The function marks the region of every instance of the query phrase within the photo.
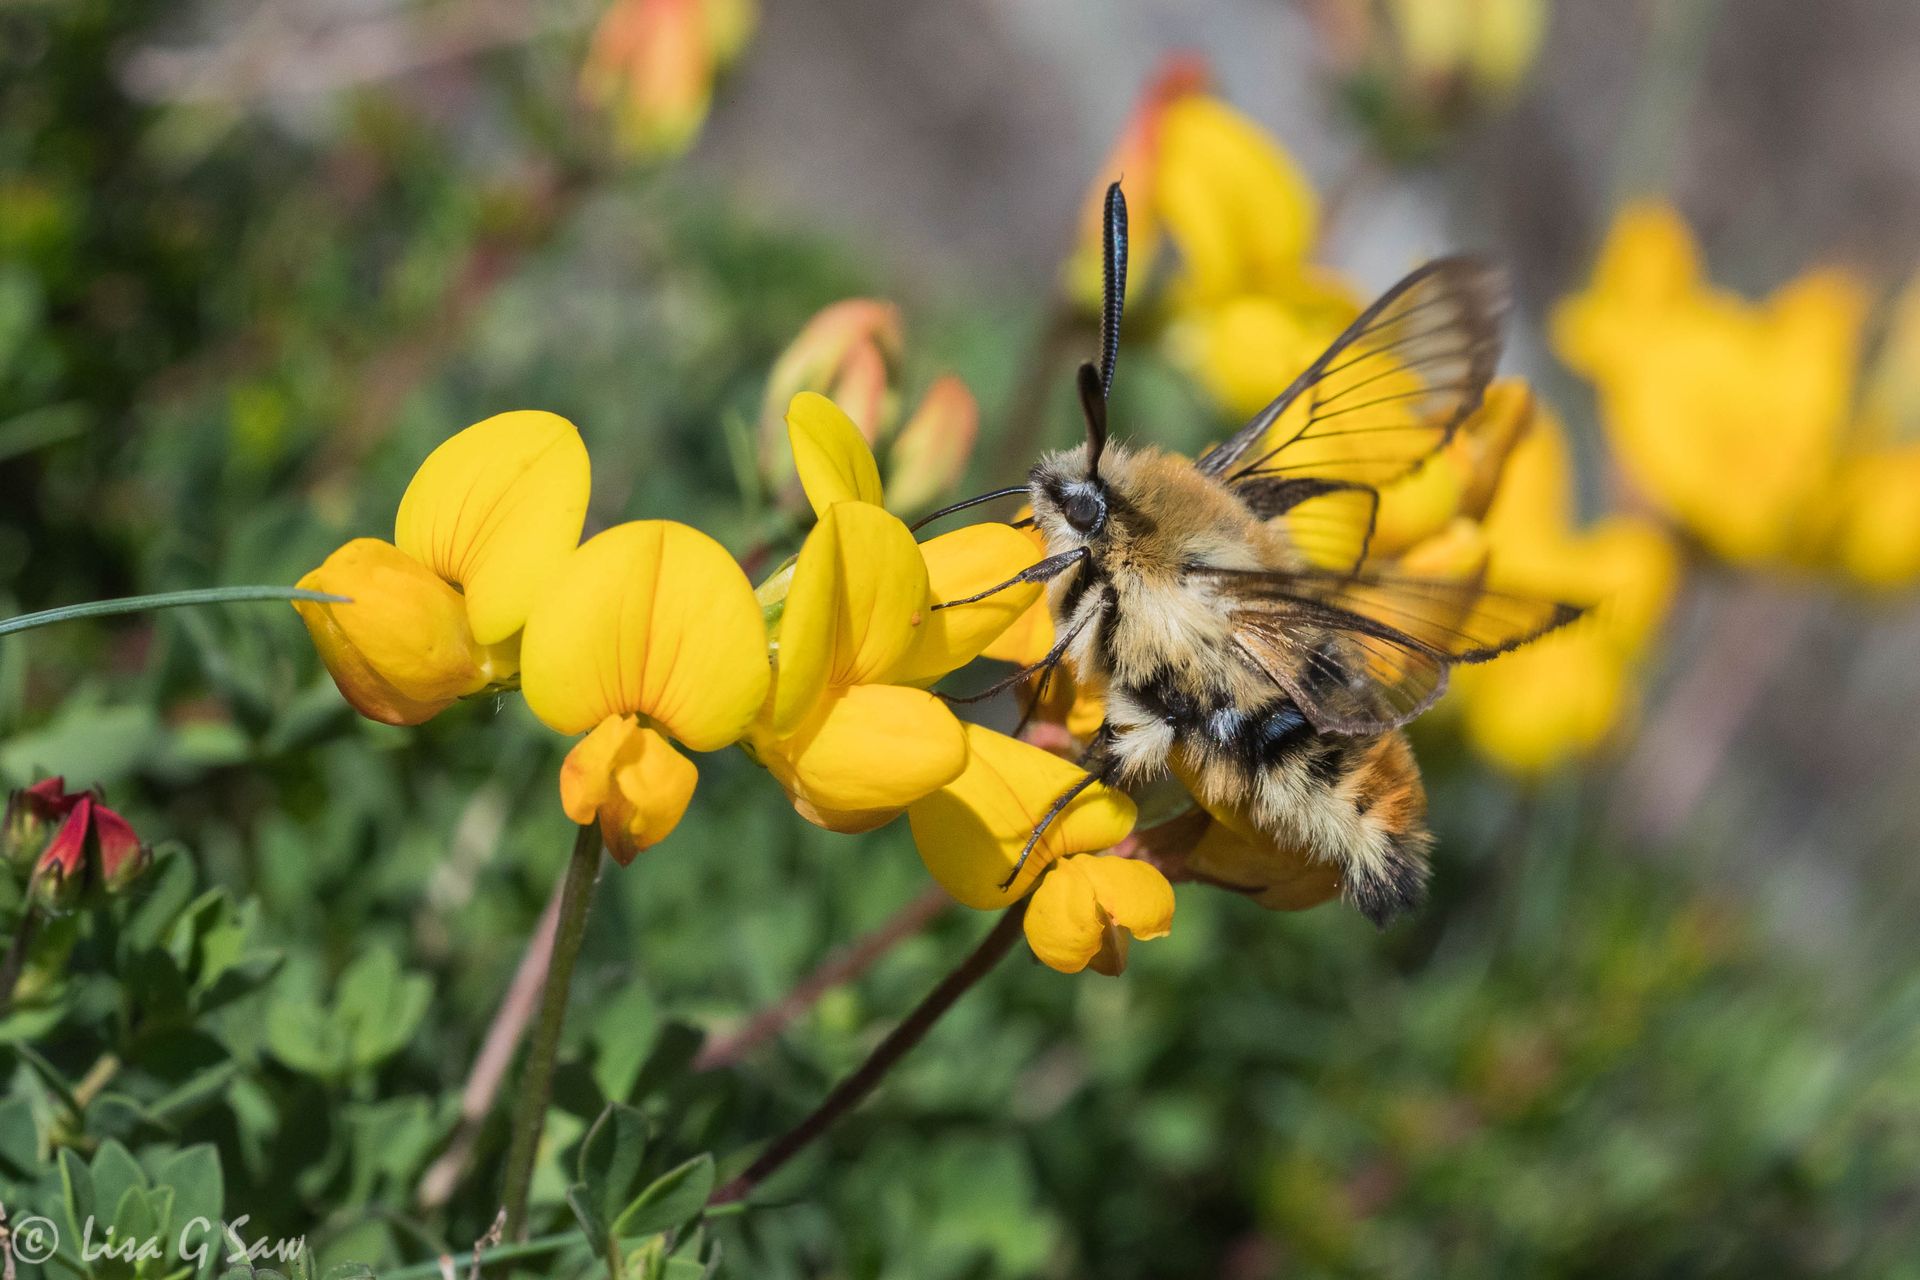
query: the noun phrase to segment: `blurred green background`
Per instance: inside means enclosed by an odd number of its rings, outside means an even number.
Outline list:
[[[1317,4],[774,4],[684,160],[635,159],[575,91],[597,4],[153,4],[114,0],[0,2],[0,615],[87,599],[221,583],[292,582],[350,536],[383,535],[413,467],[450,432],[505,408],[548,408],[580,425],[596,466],[589,530],[641,515],[690,521],[742,552],[779,524],[743,495],[738,459],[773,359],[818,307],[860,293],[901,301],[911,330],[906,385],[956,369],[983,405],[973,482],[1009,483],[1036,449],[1071,439],[1065,378],[1036,438],[1007,438],[1084,191],[1144,78],[1170,47],[1207,54],[1221,92],[1276,132],[1323,187],[1360,182],[1326,254],[1375,287],[1427,252],[1473,244],[1514,263],[1522,302],[1512,359],[1567,410],[1591,508],[1602,490],[1590,398],[1544,354],[1543,308],[1582,279],[1618,196],[1663,189],[1692,215],[1720,277],[1755,290],[1834,257],[1890,288],[1920,248],[1920,148],[1908,127],[1920,18],[1903,3],[1744,0],[1554,5],[1527,83],[1495,110],[1408,131],[1331,62]],[[964,1000],[871,1102],[770,1186],[765,1205],[709,1223],[728,1276],[1920,1276],[1920,994],[1913,923],[1919,617],[1909,600],[1706,569],[1677,607],[1645,713],[1667,736],[1522,782],[1475,762],[1443,722],[1417,734],[1439,842],[1432,904],[1384,935],[1340,905],[1292,916],[1183,887],[1173,936],[1138,948],[1124,978],[1064,977],[1017,956]],[[250,1234],[305,1234],[323,1259],[395,1266],[469,1248],[493,1219],[505,1117],[484,1125],[470,1170],[443,1205],[421,1208],[415,1189],[455,1128],[460,1088],[572,839],[553,786],[564,747],[513,699],[470,702],[410,732],[359,722],[338,698],[290,608],[260,604],[65,627],[0,642],[0,782],[97,782],[146,836],[178,846],[116,912],[167,917],[176,991],[130,943],[83,937],[47,1005],[0,1021],[0,1190],[8,1208],[48,1192],[62,1146],[92,1161],[119,1142],[149,1163],[212,1142],[228,1217],[251,1214]],[[956,906],[735,1068],[693,1074],[685,1028],[728,1030],[926,887],[903,823],[856,838],[811,829],[742,755],[708,756],[686,825],[602,887],[572,1005],[555,1136],[563,1147],[613,1098],[652,1116],[661,1168],[711,1150],[727,1169],[799,1116],[972,944],[987,922]],[[1224,425],[1179,373],[1140,352],[1129,429],[1189,449]],[[1785,633],[1778,657],[1676,724],[1659,716],[1693,668],[1734,659],[1727,620]],[[1657,832],[1638,822],[1633,780],[1699,764],[1706,776]],[[570,1222],[553,1164],[537,1185],[536,1234]],[[110,1056],[107,1083],[65,1095]]]

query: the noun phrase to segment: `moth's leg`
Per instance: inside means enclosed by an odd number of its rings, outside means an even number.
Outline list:
[[[1104,782],[1111,764],[1105,750],[1112,734],[1109,725],[1103,723],[1095,733],[1081,764],[1089,771],[1057,797],[1035,826],[1009,874],[998,886],[1003,892],[1012,886],[1046,830],[1074,799],[1096,782]]]
[[[944,700],[953,704],[970,704],[983,701],[1037,674],[1045,673],[1041,687],[1044,691],[1045,680],[1050,679],[1054,669],[1063,659],[1069,647],[1087,623],[1083,622],[1060,638],[1042,658],[978,692],[970,695],[937,694]],[[1014,737],[1021,731],[1016,729]],[[1033,711],[1029,707],[1028,716]]]
[[[979,602],[1014,586],[1050,580],[1087,557],[1089,550],[1083,546],[1044,559],[1002,583],[968,597],[934,604],[931,608],[942,609]]]

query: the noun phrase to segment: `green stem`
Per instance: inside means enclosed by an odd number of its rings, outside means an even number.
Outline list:
[[[504,1244],[477,1253],[477,1260],[482,1266],[554,1252],[570,1245],[582,1242],[583,1236],[575,1230],[517,1243]],[[444,1260],[436,1260],[380,1273],[381,1280],[437,1280],[446,1274]]]
[[[504,1198],[506,1215],[505,1236],[512,1241],[524,1233],[530,1188],[563,1024],[572,974],[584,937],[586,920],[600,864],[601,842],[598,826],[590,823],[580,827],[565,874],[554,939],[538,1015],[515,1108],[512,1139],[507,1159]]]
[[[76,619],[150,611],[184,606],[255,601],[290,601],[301,600],[331,603],[348,603],[348,598],[305,589],[276,586],[232,586],[189,590],[75,604],[0,620],[0,636]]]

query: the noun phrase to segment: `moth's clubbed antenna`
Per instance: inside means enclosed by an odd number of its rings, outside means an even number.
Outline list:
[[[1101,336],[1100,380],[1103,397],[1110,396],[1117,360],[1125,299],[1128,256],[1128,226],[1126,202],[1119,180],[1108,187],[1105,200],[1105,231],[1103,245],[1103,302]]]

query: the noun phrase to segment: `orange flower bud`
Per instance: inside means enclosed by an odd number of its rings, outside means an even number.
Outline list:
[[[957,483],[966,470],[977,440],[979,413],[976,400],[963,381],[950,373],[936,380],[896,438],[890,457],[886,491],[890,507],[899,513],[913,513],[931,506]]]
[[[791,402],[802,392],[815,391],[836,401],[869,443],[876,439],[886,413],[892,373],[900,358],[905,338],[899,308],[882,300],[858,298],[831,304],[811,318],[772,366],[766,389],[760,423],[760,447],[763,473],[779,488],[791,473],[788,459],[786,415]]]

